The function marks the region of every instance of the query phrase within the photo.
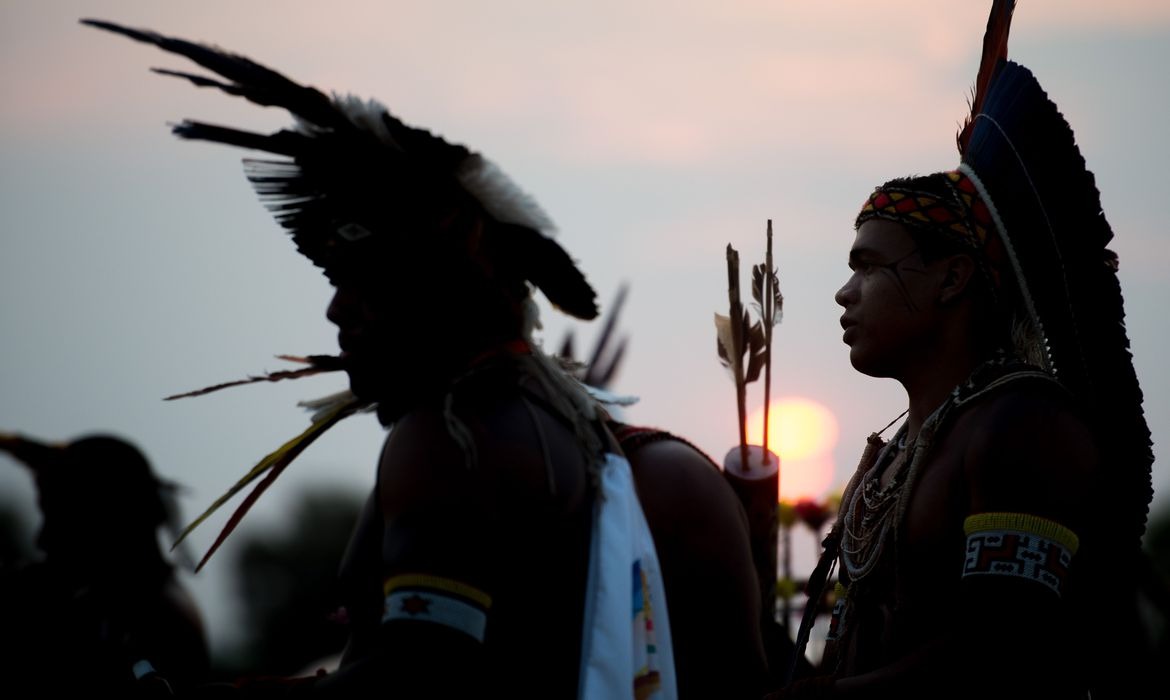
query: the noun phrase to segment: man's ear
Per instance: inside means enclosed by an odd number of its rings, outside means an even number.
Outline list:
[[[960,254],[951,256],[942,262],[943,268],[939,291],[939,301],[943,304],[949,304],[961,298],[971,285],[975,276],[978,272],[975,262],[969,255]]]

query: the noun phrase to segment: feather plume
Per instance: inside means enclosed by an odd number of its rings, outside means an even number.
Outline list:
[[[377,409],[377,403],[372,401],[366,402],[360,402],[350,389],[345,390],[314,399],[298,401],[297,406],[312,411],[310,421],[315,422],[324,418],[335,409],[342,405],[357,401],[360,405],[355,408],[353,412],[369,412]]]
[[[600,387],[608,387],[613,383],[625,354],[628,346],[628,337],[623,337],[612,351],[606,357],[606,361],[590,365],[584,379],[585,383]]]
[[[304,357],[288,355],[277,355],[279,359],[294,362],[305,363],[311,365],[302,369],[277,371],[260,375],[253,375],[240,380],[229,381],[195,390],[163,397],[167,401],[207,394],[230,387],[261,382],[272,382],[309,376],[321,373],[336,371],[344,369],[341,358],[335,356],[321,355],[313,355]]]
[[[232,532],[261,495],[299,454],[321,435],[340,420],[366,407],[368,403],[356,398],[339,404],[330,411],[313,422],[310,427],[265,457],[213,503],[199,516],[184,528],[174,543],[172,549],[180,545],[193,530],[224,504],[249,484],[267,472],[263,480],[255,486],[233,513],[207,552],[196,567],[195,572],[199,571]]]
[[[1109,505],[1102,518],[1116,529],[1117,552],[1142,539],[1153,495],[1151,436],[1142,405],[1143,397],[1130,350],[1116,254],[1107,247],[1115,236],[1104,214],[1095,177],[1080,151],[1071,126],[1028,68],[1005,60],[993,81],[963,157],[962,167],[979,176],[1003,224],[999,231],[1012,253],[1011,267],[1036,327],[1041,329],[1051,373],[1082,403],[1100,435],[1109,436],[1111,470],[1100,485],[1101,503]]]
[[[1000,62],[1008,58],[1008,40],[1011,21],[1015,6],[1015,0],[994,0],[989,16],[984,36],[980,65],[972,92],[970,103],[970,111],[956,137],[959,153],[964,153],[970,140],[975,118],[981,111],[992,79]]]
[[[499,239],[523,232],[529,233],[500,247],[514,251],[529,246],[523,257],[529,264],[512,268],[544,292],[555,307],[578,318],[593,319],[597,313],[594,292],[569,256],[545,234],[555,230],[551,220],[530,197],[488,160],[470,150],[398,120],[379,102],[336,93],[331,96],[292,80],[245,57],[206,45],[93,19],[83,19],[83,24],[134,39],[187,58],[223,79],[168,69],[154,71],[262,105],[285,108],[295,119],[294,128],[263,134],[189,120],[172,127],[180,138],[214,142],[286,156],[288,161],[247,160],[246,173],[264,204],[293,239],[299,251],[334,278],[347,272],[337,263],[337,244],[368,238],[395,241],[402,231],[424,231],[470,204],[495,223]]]
[[[734,327],[730,317],[715,313],[715,322],[718,342],[717,351],[721,363],[730,370],[734,378],[746,384],[756,381],[759,377],[765,361],[765,335],[763,327],[760,322],[753,323],[747,311],[743,309],[738,330]]]
[[[609,391],[592,385],[583,384],[585,391],[594,399],[600,403],[607,405],[626,406],[630,406],[636,404],[639,400],[638,396],[626,395],[619,395]]]
[[[777,270],[773,265],[767,279],[764,272],[766,265],[761,264],[752,266],[752,286],[753,306],[765,326],[775,326],[781,323],[783,315],[783,296],[779,290]],[[765,295],[769,303],[765,305]]]
[[[622,284],[613,303],[587,363],[587,371],[583,380],[585,384],[597,387],[608,387],[613,381],[626,349],[628,339],[624,337],[614,346],[614,332],[628,293],[628,284]]]
[[[532,197],[523,191],[493,162],[475,153],[460,165],[456,175],[461,184],[478,200],[483,203],[488,212],[501,222],[519,225],[539,231],[547,235],[557,230],[552,220]]]
[[[575,355],[574,344],[574,335],[572,329],[566,332],[559,350],[555,353],[557,357],[562,359],[573,360]]]
[[[717,350],[721,363],[730,370],[736,387],[738,419],[739,445],[742,464],[747,468],[748,458],[746,423],[746,385],[758,378],[766,359],[765,331],[759,322],[753,324],[748,311],[741,302],[739,286],[739,253],[728,243],[726,250],[728,279],[729,315],[714,314],[717,334]]]
[[[540,290],[554,307],[567,314],[583,320],[591,320],[597,317],[599,311],[595,292],[567,252],[554,240],[535,230],[520,226],[504,225],[492,238],[492,245],[498,252],[494,257],[513,270],[516,275],[528,280]]]
[[[741,359],[736,347],[736,343],[732,328],[731,317],[715,313],[714,318],[717,337],[717,353],[721,364],[732,372],[733,377],[738,376]]]
[[[755,307],[760,316],[764,329],[764,346],[763,350],[765,379],[764,386],[762,457],[765,461],[769,459],[769,443],[771,396],[772,346],[773,330],[781,321],[783,314],[783,297],[779,289],[777,270],[773,263],[773,239],[772,220],[768,219],[766,231],[766,252],[764,264],[753,266],[752,289]]]

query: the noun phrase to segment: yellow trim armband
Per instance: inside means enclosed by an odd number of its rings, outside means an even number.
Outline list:
[[[1073,556],[1079,545],[1079,539],[1074,532],[1060,524],[1034,515],[1019,513],[982,513],[967,517],[964,522],[964,531],[967,536],[963,578],[971,576],[994,576],[1022,578],[1035,581],[1049,588],[1059,596]]]
[[[406,620],[442,625],[463,633],[482,643],[484,639],[487,622],[487,612],[491,606],[491,597],[479,589],[462,582],[437,576],[420,574],[407,574],[388,578],[382,586],[385,594],[382,624]]]

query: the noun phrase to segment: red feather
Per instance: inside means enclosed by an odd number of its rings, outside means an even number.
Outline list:
[[[304,432],[267,456],[197,518],[183,530],[172,547],[178,546],[190,532],[237,492],[265,471],[269,472],[256,484],[233,513],[195,569],[197,574],[232,532],[258,499],[301,452],[336,423],[362,409],[367,404],[359,399],[354,399],[335,408],[330,413],[316,421]]]
[[[258,499],[261,494],[269,487],[290,463],[291,458],[271,468],[269,472],[247,495],[229,519],[205,554],[194,569],[197,574],[202,568],[232,532]]]
[[[323,355],[311,355],[306,357],[287,355],[277,355],[278,359],[308,364],[312,366],[296,370],[284,370],[257,376],[250,376],[244,379],[222,383],[187,392],[171,395],[163,398],[167,401],[207,394],[226,388],[265,381],[272,382],[303,377],[325,372],[338,371],[344,369],[343,360],[339,357]]]
[[[1011,19],[1015,5],[1015,0],[994,0],[990,13],[983,41],[983,48],[979,70],[973,88],[970,112],[957,136],[957,143],[960,154],[964,153],[970,138],[976,116],[980,111],[991,81],[1000,60],[1006,60]]]

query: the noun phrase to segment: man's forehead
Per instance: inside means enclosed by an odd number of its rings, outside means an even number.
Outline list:
[[[866,253],[884,254],[904,254],[908,248],[914,245],[914,241],[906,227],[896,222],[875,218],[865,222],[857,229],[854,241],[850,251],[850,257]]]

